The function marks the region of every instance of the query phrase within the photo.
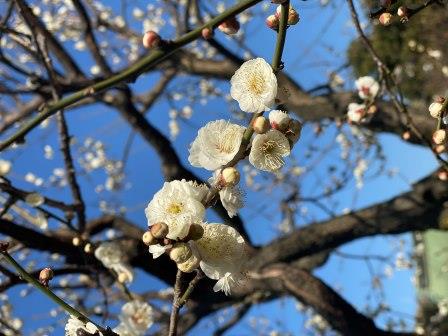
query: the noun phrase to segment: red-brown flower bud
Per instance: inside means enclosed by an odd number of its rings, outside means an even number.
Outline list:
[[[235,34],[239,31],[240,27],[240,25],[236,18],[234,17],[230,17],[232,18],[229,18],[225,21],[221,23],[217,28],[226,34],[230,35]]]
[[[142,42],[143,42],[143,46],[148,49],[155,48],[159,47],[161,44],[161,37],[156,32],[152,31],[149,31],[144,34]]]

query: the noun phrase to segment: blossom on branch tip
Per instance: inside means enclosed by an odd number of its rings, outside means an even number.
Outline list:
[[[380,88],[379,84],[373,77],[369,76],[364,76],[359,78],[355,81],[355,85],[358,91],[358,94],[361,99],[370,99],[375,98],[378,93]]]
[[[271,66],[262,58],[257,58],[244,62],[231,78],[231,95],[239,104],[240,109],[245,112],[252,113],[256,113],[268,110],[274,104],[277,93],[277,79]]]
[[[231,288],[233,284],[237,284],[242,277],[242,271],[246,258],[246,245],[241,235],[233,228],[224,224],[213,223],[209,224],[204,224],[204,233],[203,237],[194,243],[200,258],[200,267],[207,277],[218,281],[214,287],[215,291],[224,291],[226,295],[230,294]]]
[[[172,181],[164,183],[162,189],[157,192],[149,203],[145,211],[149,226],[161,222],[166,223],[168,227],[168,231],[167,238],[175,240],[181,239],[187,236],[191,224],[194,223],[202,222],[205,214],[205,207],[201,202],[208,191],[208,187],[191,181],[181,180]]]
[[[215,170],[220,168],[232,160],[239,151],[245,128],[242,126],[223,120],[216,120],[208,123],[198,131],[198,135],[197,136],[191,145],[189,150],[190,154],[188,158],[189,161],[192,166],[204,168],[208,170]]]
[[[290,156],[290,146],[288,140],[282,132],[273,129],[264,134],[258,134],[254,137],[249,157],[250,163],[256,168],[265,171],[275,172],[284,165],[283,157]]]

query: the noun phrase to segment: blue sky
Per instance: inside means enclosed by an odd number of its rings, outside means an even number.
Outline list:
[[[306,89],[326,82],[329,72],[345,63],[345,50],[355,33],[350,24],[345,2],[341,0],[335,0],[323,8],[315,1],[293,1],[301,16],[301,22],[289,30],[284,56],[285,70]],[[355,186],[353,181],[342,191],[337,194],[338,212],[348,207],[355,209],[367,206],[394,196],[409,189],[408,181],[414,182],[435,168],[436,164],[430,153],[416,146],[403,143],[398,137],[390,135],[380,135],[388,169],[397,168],[403,178],[382,176],[366,180],[365,186],[354,195]],[[112,203],[128,207],[127,216],[144,229],[146,224],[143,209],[163,182],[158,159],[151,147],[138,137],[132,147],[126,167],[126,180],[132,187],[116,195],[109,193],[100,195]],[[66,114],[71,131],[81,143],[87,137],[93,137],[107,143],[107,153],[111,158],[118,159],[122,157],[124,145],[131,131],[116,112],[102,105],[81,109]],[[48,128],[35,130],[29,135],[28,146],[21,150],[1,155],[6,158],[14,160],[14,170],[11,177],[15,185],[28,189],[34,188],[22,178],[30,171],[45,178],[49,176],[54,168],[63,166],[57,147],[56,128],[54,122]],[[364,309],[367,302],[375,303],[376,294],[371,292],[371,277],[364,261],[350,261],[338,256],[332,256],[325,266],[315,272],[334,288],[340,289],[343,296],[360,309]],[[297,312],[293,299],[283,299],[254,307],[242,322],[226,335],[252,335],[249,321],[255,317],[268,317],[271,321],[265,331],[274,328],[297,335],[314,335],[305,329],[303,316]],[[189,167],[186,149],[200,127],[208,121],[220,118],[231,119],[228,107],[221,99],[215,99],[205,106],[193,105],[193,116],[191,120],[181,123],[181,133],[173,144],[184,165]],[[281,220],[276,207],[268,208],[263,215],[254,216],[253,204],[266,202],[266,195],[248,191],[247,196],[248,207],[241,212],[242,219],[248,222],[247,228],[255,243],[265,243],[272,239],[276,233],[273,226]],[[384,282],[384,292],[386,300],[393,310],[413,316],[416,308],[416,292],[410,280],[412,271],[400,271]],[[49,322],[48,311],[55,306],[35,293],[27,298],[21,298],[19,294],[25,287],[19,285],[9,293],[17,314],[26,320],[26,334]],[[340,250],[346,253],[356,254],[375,253],[387,255],[396,251],[400,238],[407,243],[405,250],[411,245],[409,235],[369,238],[345,245]],[[257,55],[270,61],[276,36],[264,26],[261,20],[253,20],[246,29],[251,33],[248,46]],[[90,219],[99,215],[98,196],[94,191],[96,184],[105,178],[104,172],[95,172],[91,177],[81,179],[81,184]],[[148,115],[148,120],[169,137],[168,112],[171,106],[163,99],[155,105]],[[131,288],[138,291],[150,288],[161,288],[164,284],[140,274]],[[138,91],[146,91],[157,81],[157,75],[143,75],[132,86]],[[212,318],[204,321],[191,331],[190,335],[206,335],[216,320]],[[69,192],[54,188],[40,190],[49,196],[69,198]],[[55,149],[55,157],[49,161],[42,157],[44,144],[51,144]],[[295,146],[293,155],[299,163],[305,161],[302,141]],[[313,140],[312,126],[306,126],[302,137],[306,143]],[[372,260],[372,268],[377,274],[383,273],[384,264]],[[84,56],[76,59],[86,69],[90,68],[90,58]],[[346,81],[346,87],[352,88],[353,79],[347,70],[342,73]],[[210,176],[207,171],[195,168],[190,168],[205,180]],[[313,187],[312,182],[304,179],[302,187],[311,191]],[[219,87],[225,92],[229,92],[229,83],[221,83]],[[318,142],[332,141],[331,137],[325,133]],[[316,218],[324,218],[325,214],[313,209]],[[224,42],[240,54],[241,50],[232,43]],[[180,78],[171,84],[172,90],[184,78]],[[338,160],[338,156],[333,154],[326,161]],[[215,220],[213,213],[208,213],[209,222]],[[382,326],[386,321],[384,317],[377,320]],[[61,329],[57,329],[52,335],[59,335]],[[143,6],[147,1],[134,1]],[[303,223],[302,218],[298,216],[298,224]],[[219,34],[218,39],[225,41]]]

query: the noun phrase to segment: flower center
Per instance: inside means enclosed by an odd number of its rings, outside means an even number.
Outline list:
[[[259,95],[262,93],[265,85],[265,82],[263,78],[260,74],[256,73],[250,75],[248,82],[249,90],[253,93]]]
[[[171,203],[167,208],[167,212],[171,214],[176,215],[182,212],[184,206],[183,203],[179,203],[173,202],[175,203]]]
[[[268,154],[272,154],[276,151],[277,143],[273,140],[269,140],[265,142],[264,142],[261,148],[263,152],[263,153]]]
[[[219,152],[229,154],[233,152],[235,148],[235,142],[237,135],[238,135],[236,131],[229,129],[228,130],[224,131],[224,133],[219,135],[218,141],[216,145],[216,148]]]

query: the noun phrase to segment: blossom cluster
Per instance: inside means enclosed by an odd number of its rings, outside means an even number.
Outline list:
[[[349,122],[355,124],[364,123],[368,122],[376,111],[376,107],[372,104],[379,93],[380,86],[378,82],[373,78],[369,76],[359,77],[355,82],[355,84],[359,98],[363,100],[363,103],[360,104],[356,103],[349,103],[347,111],[347,118]]]
[[[217,280],[214,291],[222,290],[229,295],[232,286],[242,278],[246,259],[246,245],[243,238],[233,227],[218,223],[207,223],[205,219],[206,209],[218,195],[229,216],[234,217],[243,205],[243,193],[238,186],[240,175],[235,166],[238,162],[248,156],[249,162],[256,168],[263,171],[276,172],[284,165],[284,157],[289,156],[293,146],[299,139],[302,126],[300,122],[290,117],[285,111],[271,110],[268,119],[261,114],[271,109],[275,103],[277,94],[277,78],[271,66],[261,57],[244,62],[231,79],[231,97],[237,101],[242,111],[255,114],[252,120],[249,131],[243,126],[224,120],[211,121],[199,130],[197,136],[190,146],[188,159],[192,166],[203,168],[213,172],[208,185],[184,180],[177,180],[166,182],[149,203],[145,211],[148,222],[149,229],[143,236],[143,242],[148,245],[154,259],[167,252],[182,272],[191,272],[199,268],[211,279]],[[253,139],[251,129],[255,134]]]

